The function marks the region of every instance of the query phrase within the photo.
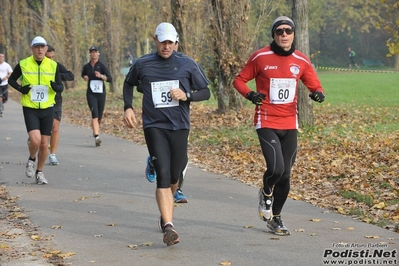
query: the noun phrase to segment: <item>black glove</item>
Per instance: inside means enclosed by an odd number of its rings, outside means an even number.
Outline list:
[[[264,100],[266,99],[266,95],[256,92],[252,91],[246,94],[246,98],[251,101],[255,104],[258,105],[262,105],[262,100]]]
[[[63,86],[60,90],[58,87],[58,84],[56,82],[52,81],[50,83],[52,88],[55,92],[59,92],[59,93],[63,91]]]
[[[23,86],[20,88],[20,92],[23,94],[28,94],[31,89],[30,85],[26,85],[24,86]]]
[[[325,97],[325,95],[320,91],[316,91],[310,94],[309,95],[310,98],[315,101],[321,103],[324,101]]]

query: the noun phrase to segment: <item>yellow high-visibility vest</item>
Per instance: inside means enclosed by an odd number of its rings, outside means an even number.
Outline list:
[[[21,80],[21,86],[29,85],[31,86],[42,85],[47,86],[47,94],[46,101],[32,101],[32,99],[35,99],[35,95],[32,95],[32,90],[27,94],[22,94],[21,99],[21,106],[37,109],[46,109],[53,106],[55,103],[55,98],[56,92],[52,89],[51,85],[51,81],[55,81],[55,76],[57,68],[57,63],[49,58],[45,57],[39,65],[36,61],[33,56],[31,56],[20,61],[20,65],[22,73]]]

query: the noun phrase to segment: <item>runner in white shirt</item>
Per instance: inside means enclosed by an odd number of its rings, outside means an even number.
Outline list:
[[[11,74],[13,71],[10,65],[6,62],[5,61],[5,55],[1,53],[0,54],[0,117],[4,116],[3,115],[4,105],[7,100],[8,92],[8,79]]]

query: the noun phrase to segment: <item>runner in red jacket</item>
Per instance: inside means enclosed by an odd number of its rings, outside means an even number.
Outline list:
[[[311,92],[310,98],[320,103],[324,101],[324,92],[314,69],[309,59],[299,51],[295,49],[294,41],[295,33],[295,23],[288,17],[282,16],[273,21],[271,34],[274,40],[270,45],[253,53],[244,67],[235,79],[233,85],[239,93],[255,104],[254,126],[257,132],[263,154],[266,161],[267,169],[263,176],[263,186],[259,193],[259,214],[262,220],[266,221],[269,228],[277,235],[289,235],[290,231],[284,225],[281,219],[281,211],[290,191],[290,173],[296,157],[298,120],[297,107],[298,83],[300,79]],[[252,90],[245,84],[254,78],[256,83],[256,92]]]

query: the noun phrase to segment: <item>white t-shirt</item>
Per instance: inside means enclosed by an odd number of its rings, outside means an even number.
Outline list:
[[[0,78],[2,79],[12,73],[13,71],[11,67],[7,62],[2,62],[4,63],[0,64]],[[8,84],[8,79],[4,80],[3,80],[0,85],[3,86]]]

